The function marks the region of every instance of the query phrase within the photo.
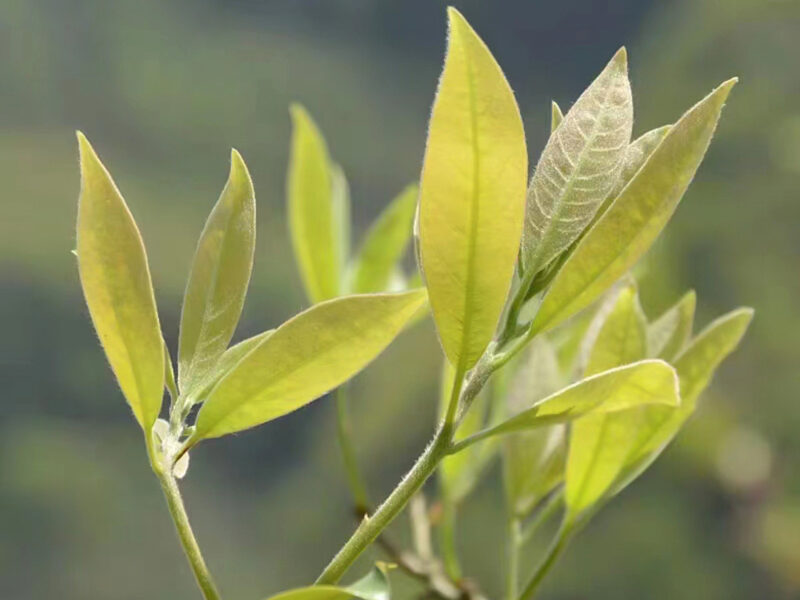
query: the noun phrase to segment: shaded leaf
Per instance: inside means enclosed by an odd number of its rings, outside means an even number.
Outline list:
[[[633,178],[667,134],[671,126],[667,125],[648,132],[639,137],[627,147],[619,175],[606,200],[607,204],[605,208],[620,194],[625,187]]]
[[[505,489],[509,505],[516,516],[522,519],[548,494],[563,480],[566,450],[566,425],[556,424],[510,435],[503,440],[503,469]],[[509,411],[513,416],[559,390],[563,384],[557,357],[551,344],[541,337],[532,341],[524,362],[512,381],[508,395]]]
[[[314,303],[335,297],[339,294],[344,258],[341,254],[341,218],[342,206],[334,207],[331,165],[325,142],[317,127],[305,109],[297,104],[291,106],[293,129],[287,185],[287,192],[289,227],[295,255],[308,298]],[[341,181],[338,181],[338,193],[341,201]]]
[[[576,514],[591,506],[602,498],[622,469],[635,438],[639,412],[651,407],[645,406],[636,409],[610,414],[591,414],[575,421],[572,425],[567,460],[565,498],[569,513]],[[587,365],[587,376],[642,359],[647,352],[646,331],[646,320],[640,307],[635,285],[627,285],[619,292],[596,337]],[[664,410],[676,410],[659,407]]]
[[[81,173],[81,185],[77,224],[77,246],[80,280],[92,320],[102,346],[122,391],[136,418],[144,430],[148,431],[157,418],[162,404],[165,376],[164,347],[144,245],[131,213],[108,172],[83,134],[78,132]]]
[[[701,161],[709,144],[725,100],[736,80],[731,80],[724,83],[691,109],[673,126],[641,169],[595,225],[585,235],[554,279],[532,324],[532,334],[552,328],[590,304],[634,264],[649,247],[669,220]]]
[[[691,337],[696,303],[696,293],[692,290],[684,295],[677,303],[666,311],[648,326],[647,334],[648,338],[648,355],[671,360],[681,351]]]
[[[363,243],[355,259],[352,283],[352,290],[356,293],[367,293],[387,290],[400,260],[405,252],[412,234],[413,223],[417,205],[418,189],[416,185],[411,185],[400,193],[379,216],[367,233]]]
[[[213,389],[199,411],[192,442],[228,434],[264,423],[297,409],[319,397],[353,376],[385,349],[407,322],[424,303],[426,298],[424,290],[415,290],[406,293],[347,296],[316,305],[284,323],[246,355]]]
[[[338,249],[338,255],[341,262],[339,288],[340,294],[347,293],[345,266],[351,251],[351,200],[349,184],[342,168],[336,164],[330,166],[332,186],[331,197],[334,242]]]
[[[695,410],[698,398],[710,381],[715,371],[722,361],[735,350],[745,333],[753,316],[753,310],[749,308],[739,308],[717,319],[705,328],[698,336],[694,338],[675,360],[675,366],[680,381],[682,401],[681,407],[674,411],[659,410],[655,407],[648,407],[643,413],[623,471],[615,484],[612,494],[618,493],[639,476],[660,454]]]
[[[523,127],[514,96],[500,68],[485,45],[457,10],[448,8],[450,35],[447,55],[432,113],[420,186],[419,232],[421,261],[439,336],[448,358],[461,372],[473,366],[491,340],[505,302],[513,273],[522,228],[527,160]]]
[[[562,121],[564,116],[562,111],[558,104],[554,100],[551,103],[551,133],[555,131],[555,130]]]
[[[362,579],[347,587],[324,585],[311,586],[289,590],[272,596],[267,600],[345,600],[351,598],[356,598],[360,600],[390,600],[390,584],[385,566],[379,563]]]
[[[230,342],[240,317],[252,269],[255,244],[255,197],[251,179],[244,161],[236,150],[232,150],[230,173],[226,184],[203,229],[194,257],[184,297],[181,319],[178,360],[178,382],[181,392],[186,394],[209,373]]]
[[[630,85],[627,75],[627,56],[624,48],[619,50],[600,74],[575,103],[550,137],[535,169],[528,191],[525,224],[522,242],[522,262],[524,271],[537,272],[570,246],[589,223],[617,180],[630,139],[633,119],[633,109]]]

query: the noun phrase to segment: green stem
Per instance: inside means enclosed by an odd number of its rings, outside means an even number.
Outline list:
[[[524,545],[530,541],[538,530],[559,508],[563,495],[563,490],[559,490],[551,495],[545,502],[536,512],[522,530],[521,539],[521,544]]]
[[[205,600],[220,600],[220,595],[211,576],[189,522],[188,516],[176,481],[172,473],[161,468],[155,470],[165,496],[169,510],[177,531],[182,546]]]
[[[519,570],[519,558],[521,543],[521,529],[519,519],[515,517],[508,518],[507,535],[507,557],[508,565],[507,570],[506,593],[507,600],[516,600],[518,592]]]
[[[445,571],[450,579],[457,581],[462,578],[462,572],[456,546],[456,504],[446,497],[442,504],[443,510],[440,528],[440,544]]]
[[[572,525],[570,521],[565,520],[558,532],[546,555],[534,573],[523,591],[520,595],[518,600],[529,600],[534,597],[542,582],[559,558],[565,549],[569,540],[572,529]]]
[[[446,454],[452,435],[452,427],[444,423],[437,431],[432,441],[400,483],[372,515],[364,519],[351,537],[334,557],[317,579],[316,584],[335,584],[358,557],[369,546],[403,509],[414,493],[418,491]]]
[[[352,440],[352,432],[348,407],[348,398],[346,384],[339,387],[335,392],[337,415],[337,435],[348,482],[356,509],[360,513],[366,513],[368,508],[368,497],[365,482],[359,468]]]

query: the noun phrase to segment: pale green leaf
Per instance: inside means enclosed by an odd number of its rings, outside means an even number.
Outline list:
[[[166,342],[166,341],[163,342],[164,362],[164,372],[165,386],[173,403],[178,397],[178,391],[171,358]]]
[[[736,80],[730,80],[722,85],[686,113],[670,130],[633,179],[594,226],[585,235],[554,279],[533,322],[532,334],[554,327],[593,302],[615,281],[630,268],[649,247],[669,220],[704,156],[719,118],[722,106]]]
[[[677,303],[666,311],[648,326],[648,355],[670,360],[678,354],[690,339],[692,331],[696,302],[696,293],[692,290],[684,295]]]
[[[633,178],[650,156],[658,145],[663,141],[671,126],[667,125],[647,132],[631,143],[626,150],[621,170],[617,179],[607,199],[608,204],[620,194],[625,187]]]
[[[391,594],[390,582],[387,573],[387,569],[383,564],[379,563],[364,577],[350,586],[345,587],[326,585],[318,585],[292,589],[272,596],[267,600],[346,600],[350,598],[355,598],[359,600],[390,600]]]
[[[678,384],[674,369],[663,361],[649,359],[603,372],[586,378],[561,390],[500,424],[480,432],[456,444],[453,449],[453,453],[461,451],[474,443],[494,436],[528,430],[553,424],[572,421],[589,413],[622,411],[648,404],[659,404],[669,406],[679,406]]]
[[[420,187],[419,229],[421,262],[440,339],[447,357],[462,372],[475,364],[492,338],[509,290],[518,251],[523,219],[527,156],[522,122],[514,96],[501,70],[488,49],[461,15],[454,8],[448,8],[450,28],[448,51],[431,117]]]
[[[252,427],[274,419],[301,407],[348,380],[384,350],[426,300],[424,289],[404,293],[348,296],[321,303],[287,321],[254,348],[213,388],[199,412],[192,441],[220,436]]]
[[[341,208],[334,207],[333,192],[334,182],[331,173],[331,165],[325,141],[307,111],[299,105],[291,105],[293,128],[290,159],[287,182],[287,194],[289,227],[295,255],[307,294],[312,303],[339,296],[344,260],[340,235],[336,232],[341,230]]]
[[[238,151],[232,150],[230,173],[226,184],[203,229],[195,253],[184,297],[181,319],[178,360],[178,384],[182,393],[186,394],[209,373],[230,342],[240,317],[252,269],[255,244],[255,197],[251,179],[244,162]]]
[[[625,465],[625,461],[636,434],[637,410],[645,410],[651,407],[646,406],[631,410],[607,414],[591,414],[577,420],[572,425],[567,461],[565,497],[569,512],[576,514],[591,506],[603,497]],[[629,283],[620,290],[597,335],[588,360],[586,374],[590,375],[643,359],[647,352],[646,329],[646,320],[639,304],[635,286]]]
[[[108,172],[83,134],[78,131],[81,173],[81,186],[77,225],[77,246],[80,280],[94,326],[119,385],[136,418],[144,430],[148,431],[157,418],[162,404],[165,376],[164,347],[144,245],[131,213]]]
[[[521,518],[528,514],[538,502],[554,489],[563,480],[566,445],[566,425],[555,424],[507,436],[503,441],[503,469],[505,489],[508,503],[515,515]],[[559,390],[563,384],[557,357],[554,349],[548,341],[541,337],[532,341],[524,361],[511,383],[508,395],[509,414],[514,415]]]
[[[625,470],[619,477],[613,493],[617,493],[630,483],[652,463],[675,436],[694,411],[699,397],[710,381],[715,371],[725,358],[735,350],[745,333],[753,316],[753,310],[749,308],[739,308],[715,320],[690,342],[674,361],[680,382],[682,401],[681,408],[673,411],[660,410],[656,407],[648,407],[642,411],[635,438],[627,457]]]
[[[332,164],[330,168],[331,172],[332,189],[331,194],[334,242],[338,248],[338,255],[341,261],[339,289],[341,294],[347,293],[346,270],[345,266],[351,251],[351,200],[349,184],[342,168],[337,164]]]
[[[549,139],[536,167],[528,190],[525,225],[522,242],[522,262],[524,271],[537,272],[570,246],[580,235],[611,190],[619,175],[630,139],[633,119],[633,109],[630,85],[627,75],[627,56],[624,48],[617,52],[605,68],[571,108]]]
[[[397,268],[398,263],[405,252],[412,234],[412,228],[417,205],[418,189],[416,185],[410,185],[404,190],[388,205],[368,231],[354,262],[354,269],[352,283],[352,292],[363,293],[386,291]]]
[[[551,105],[551,133],[553,133],[558,126],[562,121],[564,117],[562,110],[556,102],[552,100]]]

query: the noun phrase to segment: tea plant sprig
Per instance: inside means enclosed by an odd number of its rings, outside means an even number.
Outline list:
[[[192,531],[178,485],[189,466],[189,451],[202,440],[230,434],[271,421],[333,391],[336,398],[337,435],[355,508],[365,518],[311,586],[278,594],[281,600],[361,599],[384,600],[389,596],[388,566],[379,563],[365,578],[347,588],[335,585],[355,561],[376,539],[392,550],[389,557],[440,597],[483,596],[465,576],[457,553],[458,510],[495,459],[502,460],[507,518],[507,599],[529,600],[576,533],[610,500],[650,466],[687,421],[718,366],[736,348],[752,318],[751,308],[733,310],[693,336],[695,297],[691,291],[657,319],[649,319],[640,307],[637,285],[629,273],[665,227],[702,161],[735,78],[721,84],[671,125],[655,129],[632,141],[633,105],[625,49],[620,49],[565,115],[553,102],[551,135],[528,182],[527,150],[521,117],[511,89],[493,55],[460,13],[450,8],[448,50],[431,115],[419,187],[409,185],[378,218],[355,253],[350,250],[350,193],[343,171],[332,160],[322,134],[304,107],[292,106],[293,132],[287,186],[289,230],[302,281],[312,306],[279,326],[231,346],[251,276],[255,244],[255,193],[244,161],[234,149],[228,181],[200,236],[183,299],[176,375],[160,326],[144,246],[132,216],[114,182],[85,137],[79,133],[81,180],[77,234],[78,271],[91,317],[119,386],[144,434],[145,447],[199,587],[207,600],[221,598]],[[431,441],[402,480],[374,511],[352,436],[345,384],[385,349],[402,330],[425,315],[429,305],[444,354],[440,416]],[[562,521],[547,553],[523,585],[522,548],[557,513]],[[412,519],[416,551],[398,550],[385,539],[385,529],[415,497]],[[437,469],[439,518],[432,518],[418,492]],[[420,277],[403,273],[402,259],[413,236]],[[431,527],[438,527],[438,557],[430,536]]]

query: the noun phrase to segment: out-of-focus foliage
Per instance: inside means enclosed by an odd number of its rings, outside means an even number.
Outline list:
[[[5,187],[0,206],[0,374],[4,387],[0,416],[0,596],[24,600],[57,595],[62,598],[195,597],[190,577],[174,577],[171,566],[183,564],[160,497],[141,458],[140,442],[114,384],[80,309],[72,254],[76,187],[73,129],[82,127],[115,166],[115,177],[135,213],[153,263],[159,305],[178,307],[197,234],[224,178],[224,148],[235,145],[246,155],[262,201],[252,293],[235,341],[275,326],[304,305],[284,226],[284,179],[289,133],[286,106],[295,99],[310,107],[354,186],[358,233],[396,191],[418,176],[431,91],[441,66],[443,11],[438,2],[200,2],[10,0],[0,4],[0,171]],[[706,403],[661,462],[592,523],[547,586],[553,597],[641,598],[699,597],[713,599],[787,598],[800,589],[800,497],[798,407],[797,238],[800,140],[799,5],[792,0],[696,0],[532,3],[521,1],[460,3],[513,80],[533,148],[540,148],[548,129],[548,92],[567,110],[597,66],[596,60],[625,42],[634,58],[630,74],[639,99],[633,136],[678,118],[678,109],[733,72],[741,79],[715,143],[660,245],[642,272],[645,313],[653,318],[669,307],[651,299],[697,287],[699,323],[739,301],[759,309],[749,343],[720,374]],[[198,535],[212,540],[207,557],[230,595],[250,597],[306,582],[349,531],[347,493],[340,479],[330,405],[323,400],[304,419],[288,417],[280,424],[217,443],[213,456],[198,446],[186,484]],[[380,491],[397,479],[430,431],[439,361],[431,329],[413,330],[355,385],[356,422],[368,474]],[[463,509],[465,564],[497,591],[500,558],[482,550],[495,539],[501,485],[483,486]],[[160,317],[173,352],[177,347],[177,310],[163,308]],[[671,278],[666,290],[649,285],[648,272]],[[397,379],[397,364],[414,364],[417,376]],[[731,461],[749,476],[732,479]],[[309,422],[326,423],[312,438]]]

